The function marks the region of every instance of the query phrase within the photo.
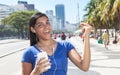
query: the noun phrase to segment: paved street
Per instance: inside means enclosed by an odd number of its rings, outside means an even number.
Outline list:
[[[8,55],[19,51],[24,49],[25,48],[29,45],[28,43],[30,42],[26,40],[16,39],[8,39],[6,40],[0,40],[0,58],[1,58]]]
[[[105,49],[103,44],[99,44],[98,45],[97,40],[91,38],[90,40],[91,44],[91,61],[90,70],[87,72],[80,71],[79,70],[79,74],[78,73],[78,72],[76,73],[77,72],[73,73],[73,74],[73,75],[80,75],[80,74],[83,75],[116,75],[120,74],[120,63],[119,65],[120,61],[120,45],[115,45],[111,43],[112,41],[111,39],[110,44],[108,47],[108,49]],[[78,38],[80,37],[75,37],[77,38],[73,40],[78,40],[75,42],[80,42],[82,40]],[[76,44],[77,44],[78,47],[76,48],[79,48],[83,46],[79,46],[78,45],[79,44],[77,43],[73,43]],[[69,71],[69,73],[72,73],[72,72]],[[76,69],[75,67],[74,70]]]
[[[69,61],[68,74],[69,75],[119,75],[120,73],[120,45],[113,45],[111,42],[110,44],[107,50],[106,48],[105,50],[104,45],[100,44],[97,43],[97,40],[96,40],[92,38],[90,39],[91,47],[91,61],[90,68],[88,72],[84,72],[80,70]],[[74,37],[67,40],[74,44],[76,48],[79,53],[82,54],[83,50],[82,52],[83,46],[82,39],[81,39],[78,37]],[[21,71],[18,71],[13,74],[11,75],[21,75],[20,72]],[[5,60],[4,59],[4,58],[0,58],[1,59]],[[19,54],[17,53],[17,55],[21,55]],[[1,40],[0,42],[1,44]],[[3,44],[3,41],[2,42]],[[19,66],[20,68],[20,65]]]

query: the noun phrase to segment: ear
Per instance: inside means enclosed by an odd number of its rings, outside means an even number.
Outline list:
[[[36,33],[35,29],[32,27],[30,27],[30,30],[34,33]]]

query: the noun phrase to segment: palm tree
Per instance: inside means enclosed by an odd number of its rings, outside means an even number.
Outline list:
[[[87,11],[87,15],[86,13],[85,18],[84,20],[92,24],[95,28],[97,31],[98,26],[100,28],[106,28],[104,29],[113,28],[114,27],[117,31],[119,27],[120,29],[120,0],[91,0],[88,4],[85,10]]]
[[[95,35],[97,31],[97,29],[101,29],[102,26],[101,19],[100,15],[101,13],[99,8],[100,4],[103,0],[91,0],[88,4],[85,10],[88,10],[88,13],[84,16],[86,16],[85,20],[89,23],[93,25],[95,29]]]
[[[111,15],[113,22],[114,26],[113,26],[116,30],[120,30],[120,0],[115,0],[111,11]]]

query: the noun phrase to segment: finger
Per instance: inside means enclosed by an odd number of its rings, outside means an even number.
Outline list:
[[[42,58],[37,60],[37,65],[38,65],[42,64],[43,60],[44,62],[46,58],[44,57]]]
[[[42,65],[44,65],[44,67],[49,66],[52,64],[50,62],[46,62]]]
[[[86,32],[85,31],[85,28],[82,28],[82,33]]]
[[[46,63],[45,63],[43,67],[49,69],[51,65],[52,64],[48,62]]]
[[[42,58],[38,60],[36,65],[35,66],[36,69],[38,70],[42,73],[48,70],[50,65],[51,65],[50,62],[50,60],[45,58]]]
[[[46,63],[48,64],[44,65],[44,71],[48,71],[46,70],[50,69],[51,63]]]
[[[40,60],[42,61],[39,63],[43,63],[43,64],[47,62],[50,62],[50,60],[45,58],[46,59]]]
[[[49,62],[47,62],[41,65],[44,65],[42,67],[44,72],[48,70],[49,68],[50,70],[51,63]]]
[[[80,25],[83,27],[84,26],[92,26],[90,24],[82,22]]]
[[[83,22],[79,25],[84,26],[88,24]]]
[[[46,59],[48,60],[43,61],[42,64],[44,67],[45,67],[50,64],[50,60]]]

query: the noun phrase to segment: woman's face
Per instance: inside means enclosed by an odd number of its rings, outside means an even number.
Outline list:
[[[43,16],[43,17],[38,18],[35,25],[34,30],[35,28],[35,32],[37,36],[40,40],[43,39],[43,40],[47,40],[51,38],[51,33],[52,31],[50,23],[47,17]]]

